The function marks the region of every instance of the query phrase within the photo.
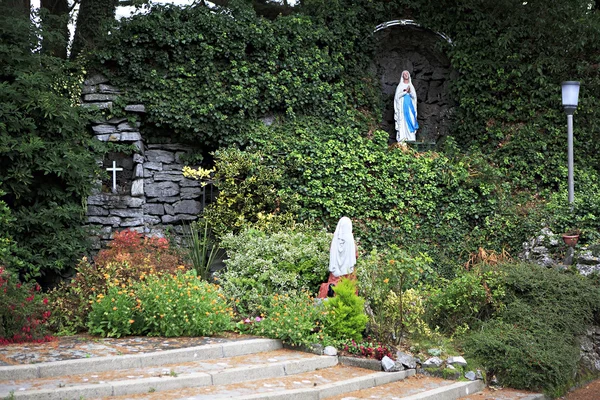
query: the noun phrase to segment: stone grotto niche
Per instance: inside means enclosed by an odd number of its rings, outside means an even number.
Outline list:
[[[420,27],[411,21],[407,24],[401,21],[393,21],[398,24],[388,23],[380,25],[374,35],[377,47],[372,67],[379,78],[385,102],[381,128],[390,134],[390,142],[395,142],[396,138],[394,118],[394,95],[403,70],[408,70],[411,75],[413,84],[417,93],[417,116],[419,128],[416,134],[416,142],[435,143],[439,138],[448,134],[454,105],[450,97],[448,88],[451,80],[458,76],[452,69],[448,59],[439,48],[447,40],[441,35],[429,30]]]
[[[102,192],[107,193],[112,193],[113,183],[113,174],[112,170],[114,161],[117,168],[115,176],[116,178],[116,194],[129,194],[131,191],[133,179],[134,165],[132,155],[112,152],[113,153],[107,153],[102,163],[102,170],[104,171],[102,177]]]

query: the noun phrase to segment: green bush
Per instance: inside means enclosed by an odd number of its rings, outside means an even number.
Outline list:
[[[426,318],[430,326],[437,328],[442,332],[451,334],[460,328],[463,332],[467,329],[476,329],[486,320],[493,316],[504,308],[505,282],[504,272],[499,268],[490,266],[478,265],[470,271],[465,271],[450,281],[442,279],[438,280],[435,284],[430,286],[426,304]]]
[[[140,335],[174,337],[179,336],[205,336],[219,333],[231,328],[231,310],[218,286],[206,282],[192,272],[182,274],[157,276],[151,275],[144,280],[125,287],[111,285],[106,294],[99,294],[92,305],[87,324],[91,333],[109,337],[118,337],[128,335]]]
[[[0,237],[11,236],[18,245],[11,250],[13,260],[21,259],[24,265],[6,265],[29,277],[41,277],[49,281],[58,274],[67,272],[88,249],[88,234],[84,228],[86,207],[85,202],[97,174],[94,145],[86,129],[87,118],[85,109],[77,104],[83,71],[75,65],[39,52],[38,45],[40,34],[27,18],[15,15],[11,8],[0,5],[0,116],[0,180],[4,192],[0,197],[10,208],[14,219],[11,224],[0,224]]]
[[[326,281],[328,272],[329,248],[331,237],[328,233],[297,225],[284,231],[267,232],[254,228],[248,228],[237,234],[228,234],[222,240],[221,245],[227,252],[229,258],[225,260],[227,269],[217,273],[216,276],[228,298],[235,299],[236,310],[243,315],[256,314],[257,306],[267,303],[270,295],[274,293],[294,295],[306,290],[313,294],[317,292],[319,284]]]
[[[432,260],[425,254],[412,256],[394,244],[382,251],[375,249],[358,260],[357,265],[358,284],[361,295],[365,297],[371,310],[369,330],[377,339],[386,343],[398,344],[404,334],[411,332],[425,333],[425,327],[422,319],[423,309],[419,294],[413,289],[427,282],[431,282],[436,275],[433,271],[431,265]],[[405,299],[405,293],[412,290],[410,297]]]
[[[284,342],[293,345],[308,345],[325,340],[327,340],[323,334],[322,329],[323,306],[316,302],[315,299],[309,292],[300,292],[292,295],[288,294],[281,295],[277,294],[269,296],[268,306],[259,306],[256,311],[260,313],[262,320],[251,323],[250,328],[250,332],[255,334],[272,338],[280,339]]]
[[[490,320],[482,324],[480,328],[467,336],[464,345],[467,355],[476,358],[488,370],[488,376],[495,375],[503,385],[520,389],[543,390],[553,395],[558,395],[565,391],[578,372],[579,348],[577,336],[584,334],[588,326],[593,322],[595,313],[600,312],[600,289],[586,278],[576,274],[565,273],[531,264],[505,264],[501,267],[506,273],[505,280],[506,288],[505,307]]]
[[[324,301],[325,307],[324,332],[330,337],[339,340],[351,340],[360,341],[367,324],[368,318],[364,310],[364,306],[365,300],[356,294],[357,290],[356,282],[343,278],[332,288],[336,295]]]

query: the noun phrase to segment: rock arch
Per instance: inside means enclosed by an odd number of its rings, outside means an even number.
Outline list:
[[[456,78],[457,74],[451,67],[449,59],[441,49],[445,42],[452,46],[452,40],[444,34],[432,31],[421,26],[413,20],[393,20],[381,24],[376,27],[373,33],[376,45],[376,50],[372,68],[379,79],[385,102],[382,121],[382,128],[390,134],[390,141],[395,141],[395,137],[393,101],[394,93],[402,71],[406,69],[411,73],[413,83],[417,92],[418,100],[418,119],[420,127],[417,136],[417,142],[433,143],[449,133],[451,118],[453,113],[454,105],[449,92],[449,85],[452,79]]]

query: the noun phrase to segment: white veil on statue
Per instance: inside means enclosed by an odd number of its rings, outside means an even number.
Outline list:
[[[338,277],[352,273],[356,262],[356,250],[355,243],[352,231],[352,221],[347,217],[342,217],[338,222],[332,241],[330,249],[330,254],[329,271],[336,277]]]

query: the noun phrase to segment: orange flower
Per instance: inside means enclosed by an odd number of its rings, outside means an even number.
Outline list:
[[[129,323],[132,324],[136,321],[133,320],[129,320]]]
[[[383,282],[387,284],[389,282],[389,278],[386,278],[386,280],[385,278]]]

